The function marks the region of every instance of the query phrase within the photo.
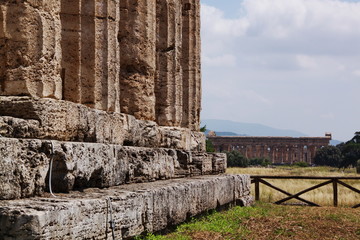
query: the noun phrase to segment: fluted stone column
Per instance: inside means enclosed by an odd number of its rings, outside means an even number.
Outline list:
[[[276,155],[276,150],[275,152],[276,148],[273,146],[271,146],[270,149],[270,154],[271,162],[274,163],[275,163]]]
[[[64,92],[64,99],[70,101],[84,104],[88,106],[107,111],[120,111],[119,88],[119,70],[120,60],[119,45],[117,39],[119,24],[119,0],[61,0],[61,7],[62,39],[62,68]]]
[[[248,145],[244,146],[246,147],[245,153],[245,157],[248,158],[250,158],[251,146],[252,145]]]
[[[120,48],[120,57],[121,61],[120,68],[120,98],[121,112],[133,115],[138,119],[155,120],[155,83],[156,61],[156,0],[120,0],[120,30],[119,34]]]
[[[314,145],[310,147],[309,155],[310,153],[309,160],[309,164],[312,164],[313,160],[314,156],[315,157],[317,149],[317,146],[314,146]]]
[[[62,37],[61,41],[62,53],[62,64],[63,86],[63,99],[70,101],[77,103],[81,103],[81,29],[81,0],[61,0],[61,11]]]
[[[108,66],[107,70],[108,80],[108,84],[107,105],[107,109],[110,111],[120,112],[120,50],[119,52],[120,47],[118,37],[119,33],[120,11],[120,0],[108,0],[107,9],[107,37],[108,43],[107,48]]]
[[[156,120],[160,125],[171,126],[179,126],[181,125],[183,110],[182,98],[183,90],[181,58],[182,50],[182,5],[180,0],[157,0],[157,47],[157,64],[155,85],[156,105]]]
[[[48,97],[62,99],[62,84],[60,70],[61,54],[60,41],[61,37],[60,10],[60,1],[56,0],[38,1],[33,0],[17,1],[4,0],[0,2],[0,95],[25,95],[35,97]]]
[[[276,147],[276,152],[275,163],[282,163],[282,148],[279,146]]]
[[[114,1],[100,0],[81,0],[81,85],[81,103],[102,110],[115,111],[116,99],[117,101],[116,90],[118,89],[117,74],[109,75],[109,70],[113,68],[113,64],[118,65],[118,59],[116,54],[108,53],[118,49],[117,43],[109,40],[114,38],[117,34],[117,27],[115,27],[117,18],[116,4],[110,5]]]
[[[291,146],[289,149],[288,154],[289,158],[289,162],[292,163],[297,161],[294,157],[294,148]]]
[[[285,146],[284,151],[284,162],[287,163],[291,163],[290,160],[290,154],[289,147],[287,146]]]
[[[200,0],[183,0],[183,29],[182,33],[183,39],[182,43],[183,51],[182,61],[183,71],[183,115],[182,126],[191,128],[198,131],[200,122],[201,98],[201,89],[200,54],[201,50],[200,45]]]

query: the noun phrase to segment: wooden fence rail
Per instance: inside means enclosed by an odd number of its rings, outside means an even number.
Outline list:
[[[320,206],[320,205],[302,198],[299,196],[308,192],[329,184],[332,184],[333,188],[333,205],[338,207],[338,184],[339,184],[359,194],[360,194],[360,190],[342,181],[345,180],[360,180],[360,177],[330,177],[308,176],[271,176],[255,175],[251,175],[251,183],[255,183],[255,199],[260,201],[260,183],[261,183],[284,194],[289,196],[275,202],[275,204],[280,204],[294,198],[303,202],[311,206]],[[264,179],[289,179],[312,180],[326,180],[326,181],[306,189],[299,192],[295,194],[292,194],[280,188],[275,186]],[[360,203],[352,207],[356,208],[360,207]]]

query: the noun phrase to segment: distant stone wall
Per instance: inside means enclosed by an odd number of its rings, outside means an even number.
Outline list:
[[[201,99],[200,48],[200,0],[164,0],[160,1],[152,0],[143,1],[139,0],[49,0],[45,1],[35,0],[16,1],[4,0],[0,4],[0,95],[13,96],[30,96],[36,98],[51,98],[70,101],[101,110],[134,115],[137,119],[155,121],[162,126],[184,127],[193,130],[199,130],[200,105]]]
[[[298,138],[286,137],[245,137],[241,136],[231,137],[214,136],[208,137],[214,145],[215,149],[220,152],[236,150],[242,153],[246,158],[269,158],[273,163],[278,164],[284,163],[289,164],[296,162],[306,162],[312,165],[314,156],[315,156],[317,149],[328,145],[331,139],[331,135],[327,135],[324,137],[302,137]]]

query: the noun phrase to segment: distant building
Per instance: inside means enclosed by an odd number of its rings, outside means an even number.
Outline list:
[[[317,149],[328,146],[332,137],[331,133],[326,133],[324,137],[301,137],[297,138],[289,137],[260,137],[238,136],[208,136],[208,138],[213,144],[216,150],[220,152],[236,150],[242,153],[246,158],[268,158],[275,164],[291,164],[297,162],[306,162],[312,165]]]

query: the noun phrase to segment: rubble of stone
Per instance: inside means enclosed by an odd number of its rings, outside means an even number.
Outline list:
[[[144,232],[154,232],[164,229],[169,226],[181,223],[190,217],[195,216],[207,210],[230,204],[239,204],[243,206],[249,206],[252,200],[249,196],[250,177],[245,175],[235,175],[231,176],[208,176],[161,181],[151,183],[133,184],[105,189],[88,189],[82,192],[74,192],[64,195],[59,194],[57,198],[34,198],[22,200],[0,201],[0,239],[50,239],[54,240],[81,239],[110,239],[111,231],[107,225],[109,221],[109,210],[107,198],[111,198],[116,239],[126,239],[140,234]]]

